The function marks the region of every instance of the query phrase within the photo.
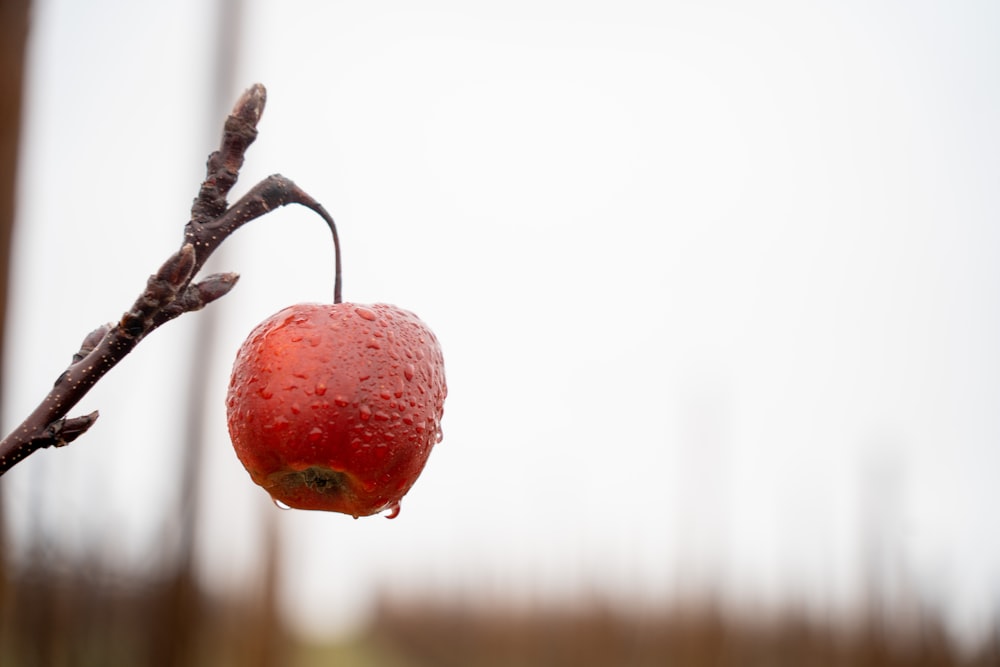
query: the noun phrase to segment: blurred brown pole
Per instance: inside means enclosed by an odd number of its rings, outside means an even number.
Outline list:
[[[16,208],[15,203],[21,123],[25,58],[30,0],[0,0],[0,259],[3,263],[0,267],[0,409],[2,405],[3,354],[5,339],[12,233]],[[8,564],[2,488],[0,488],[0,647],[5,646],[13,600]]]
[[[163,664],[177,667],[197,662],[206,646],[205,634],[214,634],[217,653],[241,655],[240,665],[279,665],[274,631],[275,613],[274,575],[276,546],[273,522],[265,523],[265,558],[261,598],[250,612],[250,625],[237,634],[219,632],[222,619],[207,617],[209,613],[195,573],[199,519],[201,512],[206,422],[208,411],[222,408],[222,398],[209,396],[205,369],[217,364],[218,322],[226,305],[223,301],[199,314],[188,374],[187,400],[182,421],[184,425],[179,503],[177,510],[179,521],[179,538],[178,561],[173,589],[168,652],[171,656]],[[226,118],[236,97],[236,72],[239,60],[244,0],[220,0],[217,6],[215,68],[212,80],[207,125],[212,130],[211,141],[217,141],[221,121]],[[220,638],[232,638],[247,645],[219,647]],[[225,258],[224,248],[219,250],[211,260],[217,264]],[[228,610],[234,608],[227,604],[221,608]],[[249,655],[240,648],[249,648]]]
[[[253,607],[246,618],[237,619],[242,631],[228,637],[241,645],[227,647],[243,667],[276,667],[284,664],[282,653],[283,634],[277,612],[277,580],[280,546],[277,536],[277,523],[272,513],[262,518],[261,559],[257,595],[253,597]],[[218,352],[218,323],[229,306],[227,302],[220,302],[202,312],[199,320],[191,362],[188,394],[185,469],[192,484],[198,479],[205,444],[205,428],[207,411],[222,408],[221,397],[210,397],[204,369],[220,362]],[[217,130],[219,120],[225,118],[229,112],[239,88],[236,79],[241,49],[241,38],[245,0],[220,0],[216,67],[208,126]],[[188,510],[193,518],[198,515],[200,496],[193,488]],[[220,247],[211,260],[225,266],[226,249]],[[194,544],[192,534],[189,549]]]
[[[204,435],[208,410],[223,404],[220,399],[214,402],[208,395],[205,369],[210,367],[215,360],[215,347],[218,325],[218,311],[224,304],[218,303],[200,313],[196,323],[194,347],[189,356],[187,403],[184,407],[184,429],[179,502],[180,530],[180,556],[182,569],[192,569],[197,531]],[[217,11],[215,70],[210,83],[211,88],[207,127],[212,129],[211,141],[217,142],[221,134],[221,123],[227,116],[235,98],[232,94],[239,48],[239,33],[242,20],[242,0],[219,0]],[[225,252],[221,247],[211,261],[216,262]]]

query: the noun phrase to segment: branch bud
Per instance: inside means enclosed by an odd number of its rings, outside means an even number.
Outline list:
[[[113,324],[104,324],[89,333],[84,339],[79,350],[72,356],[72,363],[76,363],[82,360],[93,351],[111,329]]]
[[[194,247],[191,243],[185,243],[181,249],[170,257],[160,268],[154,278],[164,281],[176,289],[178,289],[189,281],[192,276],[196,263],[196,259]]]
[[[243,93],[235,105],[231,115],[237,117],[251,125],[256,126],[262,115],[266,101],[266,88],[261,84],[258,83],[253,85]]]
[[[191,287],[197,291],[198,301],[202,307],[227,294],[235,285],[239,279],[239,275],[235,273],[212,274],[200,282]]]
[[[72,418],[64,418],[57,421],[50,425],[49,430],[51,435],[52,441],[48,446],[62,447],[69,444],[82,435],[94,424],[99,416],[99,411],[94,411],[86,415]]]

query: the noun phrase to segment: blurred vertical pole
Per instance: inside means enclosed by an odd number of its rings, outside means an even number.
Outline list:
[[[160,614],[166,617],[160,626],[152,658],[163,667],[180,667],[204,662],[202,654],[211,631],[205,633],[205,626],[218,620],[209,617],[205,596],[195,571],[200,518],[203,456],[208,398],[205,371],[213,363],[217,333],[217,303],[215,308],[209,308],[198,314],[192,348],[189,352],[190,365],[187,371],[186,403],[182,408],[181,460],[177,502],[174,512],[177,542],[176,561],[165,563],[170,572]],[[220,0],[216,4],[216,25],[211,52],[205,55],[215,64],[209,77],[204,126],[209,133],[202,144],[215,149],[221,136],[221,124],[228,115],[239,51],[239,36],[243,5],[242,0]],[[221,249],[212,261],[218,261]]]
[[[217,638],[229,635],[217,631],[220,619],[208,618],[195,574],[195,558],[200,514],[207,415],[223,403],[210,395],[205,369],[218,363],[218,323],[226,303],[220,302],[198,314],[188,377],[187,400],[182,419],[184,430],[178,515],[180,519],[179,552],[173,615],[176,648],[171,665],[187,665],[198,662],[200,631],[214,626],[216,632],[210,631]],[[212,129],[211,142],[218,142],[222,122],[228,115],[237,96],[236,73],[240,56],[244,0],[220,0],[217,6],[214,69],[211,79],[206,127]],[[278,665],[275,601],[276,540],[274,522],[265,523],[265,558],[261,596],[251,613],[251,622],[238,637],[251,651],[236,650],[241,665]],[[225,248],[214,253],[207,270],[212,270],[212,264],[224,263]],[[218,647],[228,654],[234,647]]]
[[[189,356],[187,400],[182,419],[184,426],[179,505],[181,569],[190,570],[196,541],[206,418],[209,403],[216,404],[209,399],[205,372],[215,361],[215,345],[217,338],[219,303],[201,312],[196,320],[194,346]],[[211,88],[205,126],[212,131],[208,146],[216,146],[221,137],[221,127],[235,100],[233,93],[239,46],[239,34],[243,8],[243,0],[220,0],[217,9],[215,68],[209,83]],[[226,248],[220,248],[210,261],[217,264]]]
[[[30,0],[0,0],[0,262],[0,374],[0,409],[2,405],[3,356],[4,352],[12,233],[16,208],[15,201],[20,134],[26,45],[27,41]],[[2,488],[0,486],[0,661],[4,660],[3,647],[10,645],[7,641],[13,604],[13,586],[9,574]]]

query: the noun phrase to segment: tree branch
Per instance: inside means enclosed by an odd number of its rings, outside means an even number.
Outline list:
[[[192,206],[190,221],[185,225],[183,245],[148,279],[145,289],[117,323],[104,324],[87,335],[68,367],[56,380],[52,389],[22,424],[0,442],[0,476],[38,449],[69,444],[89,429],[99,416],[96,411],[84,416],[67,418],[68,413],[98,381],[130,352],[146,336],[161,325],[185,313],[197,310],[230,292],[239,277],[232,273],[210,275],[196,284],[193,279],[208,258],[228,236],[243,225],[281,206],[298,203],[318,213],[329,226],[333,237],[335,256],[334,301],[340,302],[341,284],[339,241],[333,219],[322,206],[287,178],[276,174],[264,179],[230,207],[226,198],[239,176],[246,151],[257,135],[257,127],[267,98],[263,85],[255,84],[242,95],[225,123],[220,149],[209,156],[206,167],[206,177]]]

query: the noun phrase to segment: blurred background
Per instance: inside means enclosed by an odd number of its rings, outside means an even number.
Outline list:
[[[4,232],[10,231],[3,349],[2,422],[6,434],[42,399],[87,332],[127,310],[159,263],[175,250],[226,114],[242,90],[261,81],[270,99],[233,198],[271,172],[290,176],[334,214],[343,244],[346,301],[394,303],[420,314],[443,342],[449,385],[441,442],[395,520],[279,510],[251,481],[231,450],[224,418],[225,387],[236,350],[253,325],[291,302],[331,300],[334,261],[325,224],[303,208],[283,208],[234,234],[205,270],[240,272],[238,287],[222,301],[157,330],[70,413],[102,412],[97,426],[69,448],[39,452],[0,479],[0,665],[1000,665],[1000,345],[1000,45],[1000,5],[985,1],[865,2],[570,0],[324,2],[3,0]]]

